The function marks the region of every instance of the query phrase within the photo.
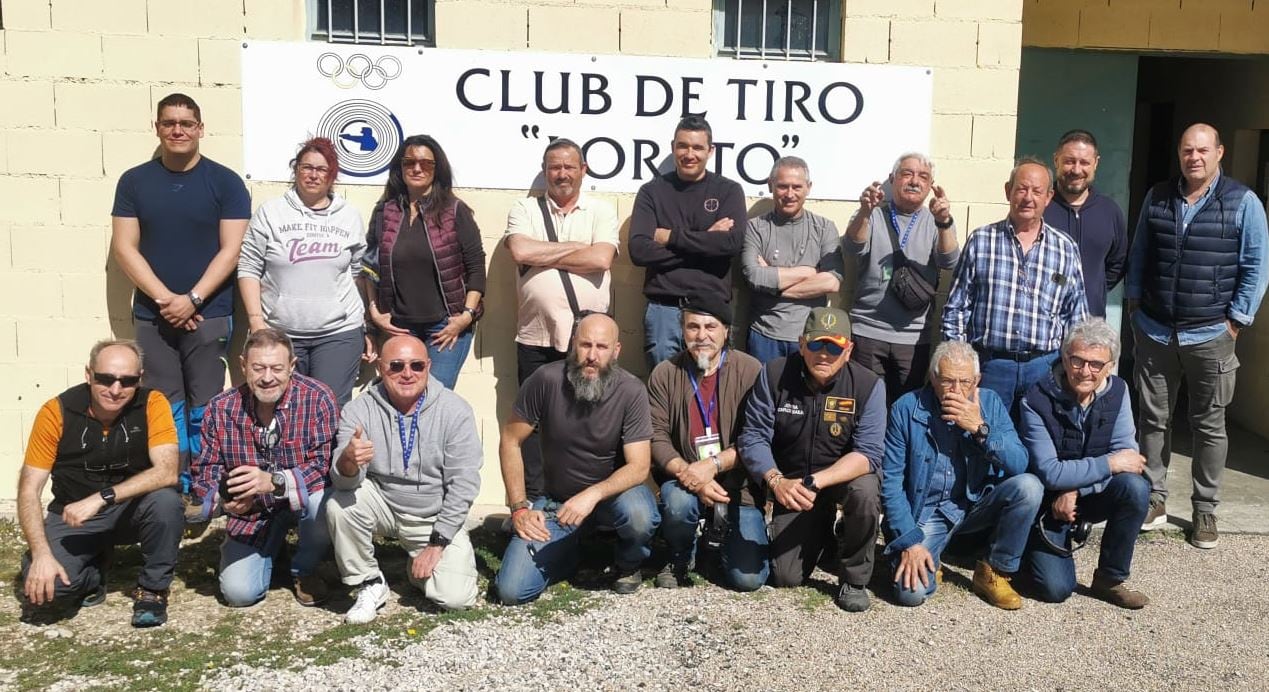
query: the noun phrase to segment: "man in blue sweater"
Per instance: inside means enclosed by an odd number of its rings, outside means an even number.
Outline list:
[[[1092,186],[1100,159],[1096,140],[1092,134],[1083,130],[1072,130],[1061,136],[1053,157],[1057,193],[1043,214],[1045,222],[1069,235],[1079,247],[1089,315],[1104,317],[1106,313],[1107,295],[1123,277],[1128,247],[1125,216],[1115,200],[1098,193]]]

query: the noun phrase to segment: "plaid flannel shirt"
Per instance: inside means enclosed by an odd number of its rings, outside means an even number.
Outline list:
[[[983,348],[1005,352],[1052,351],[1059,349],[1067,328],[1088,316],[1079,248],[1070,237],[1045,223],[1029,253],[1024,257],[1011,223],[1008,219],[976,229],[968,238],[951,286],[942,321],[943,339],[965,341]]]
[[[269,493],[258,494],[253,512],[246,515],[227,515],[227,532],[231,537],[258,547],[267,540],[269,523],[277,513],[310,511],[309,498],[326,487],[339,415],[335,398],[329,387],[318,381],[295,373],[276,406],[275,417],[280,435],[277,444],[270,453],[264,439],[267,432],[256,423],[252,393],[246,384],[220,393],[211,399],[207,407],[202,429],[202,451],[191,465],[193,492],[202,504],[204,517],[208,519],[219,504],[219,481],[235,467],[248,465],[289,474],[286,496],[278,498]]]

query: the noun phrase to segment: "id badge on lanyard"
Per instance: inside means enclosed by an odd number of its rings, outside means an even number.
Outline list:
[[[701,461],[722,452],[721,437],[711,426],[718,399],[718,385],[715,386],[714,394],[707,408],[701,398],[699,386],[694,375],[689,370],[688,375],[694,391],[694,397],[700,413],[705,433],[693,439],[693,445],[696,451],[696,458]],[[718,366],[717,382],[721,383],[721,370],[725,364],[726,356],[725,351]]]

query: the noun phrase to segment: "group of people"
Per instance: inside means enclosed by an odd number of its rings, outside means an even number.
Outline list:
[[[646,184],[635,199],[627,250],[644,272],[646,383],[618,366],[620,327],[611,314],[610,267],[621,246],[613,206],[581,191],[587,168],[579,145],[554,139],[543,154],[544,195],[520,199],[509,213],[504,243],[517,268],[517,396],[498,443],[512,534],[491,591],[502,604],[526,603],[577,568],[580,539],[599,529],[615,533],[613,590],[637,591],[658,530],[669,552],[654,584],[669,588],[689,583],[702,531],[716,544],[723,582],[740,591],[799,585],[822,563],[836,565],[840,608],[867,610],[879,529],[896,602],[919,606],[941,583],[941,554],[954,537],[979,553],[972,589],[995,607],[1020,608],[1015,574],[1041,599],[1061,602],[1076,586],[1073,556],[1092,522],[1107,521],[1091,593],[1124,608],[1141,608],[1149,599],[1127,585],[1136,533],[1163,525],[1172,407],[1185,377],[1195,444],[1193,545],[1215,548],[1217,492],[1225,458],[1224,408],[1232,398],[1237,330],[1250,325],[1266,288],[1265,213],[1255,193],[1221,173],[1218,132],[1201,123],[1184,131],[1178,149],[1182,176],[1151,188],[1130,246],[1122,211],[1092,187],[1098,160],[1094,136],[1078,129],[1062,137],[1052,163],[1021,159],[1005,184],[1008,218],[973,231],[961,248],[948,197],[923,153],[901,154],[887,179],[867,186],[843,237],[832,221],[803,208],[812,185],[808,163],[794,156],[777,160],[770,174],[771,210],[750,220],[740,185],[707,170],[714,146],[708,121],[688,115],[674,129],[672,170]],[[299,537],[289,563],[296,600],[314,606],[330,595],[316,567],[332,550],[343,584],[357,591],[347,622],[371,622],[390,594],[374,552],[374,536],[395,537],[410,556],[407,579],[442,609],[468,608],[478,599],[475,555],[464,524],[479,490],[482,452],[474,411],[453,389],[484,307],[485,255],[471,209],[454,195],[451,167],[438,141],[420,134],[402,142],[369,223],[332,190],[339,170],[337,149],[324,138],[304,142],[292,163],[294,186],[253,213],[241,178],[197,152],[203,121],[192,98],[173,93],[157,105],[158,157],[122,175],[115,200],[112,252],[135,286],[136,340],[102,340],[89,355],[84,382],[45,404],[36,417],[19,482],[19,517],[29,548],[21,576],[30,613],[101,603],[113,545],[139,542],[144,563],[134,593],[134,626],[162,625],[184,523],[226,516],[218,581],[225,604],[244,607],[263,600],[292,527]],[[1104,320],[1107,293],[1125,276],[1136,348],[1137,425],[1127,382],[1115,376],[1120,337]],[[249,330],[239,363],[244,384],[222,392],[236,272]],[[737,254],[752,296],[746,349],[733,347],[732,265]],[[833,307],[848,256],[859,268],[851,311]],[[955,272],[940,320],[933,310],[942,270]],[[355,400],[351,394],[362,362],[373,362],[377,376]],[[45,514],[39,498],[51,477],[53,498]]]

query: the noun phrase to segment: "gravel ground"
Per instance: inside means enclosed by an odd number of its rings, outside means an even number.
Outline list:
[[[235,666],[208,671],[201,686],[216,690],[325,688],[338,689],[668,689],[686,686],[709,690],[758,689],[789,690],[838,688],[849,685],[871,689],[1269,689],[1269,537],[1225,535],[1216,551],[1198,551],[1175,535],[1155,535],[1138,543],[1132,584],[1152,597],[1152,604],[1138,612],[1121,610],[1078,592],[1066,604],[1050,605],[1028,599],[1021,611],[1005,612],[988,606],[967,590],[972,567],[948,565],[944,587],[924,608],[904,609],[878,598],[866,614],[846,614],[832,605],[828,575],[817,573],[823,589],[764,590],[743,596],[700,581],[692,588],[659,591],[648,584],[634,596],[621,597],[597,590],[572,612],[544,618],[526,610],[482,605],[493,617],[445,624],[415,639],[384,639],[377,635],[353,640],[361,656],[302,672]],[[1080,583],[1089,583],[1097,549],[1093,544],[1078,557]]]

